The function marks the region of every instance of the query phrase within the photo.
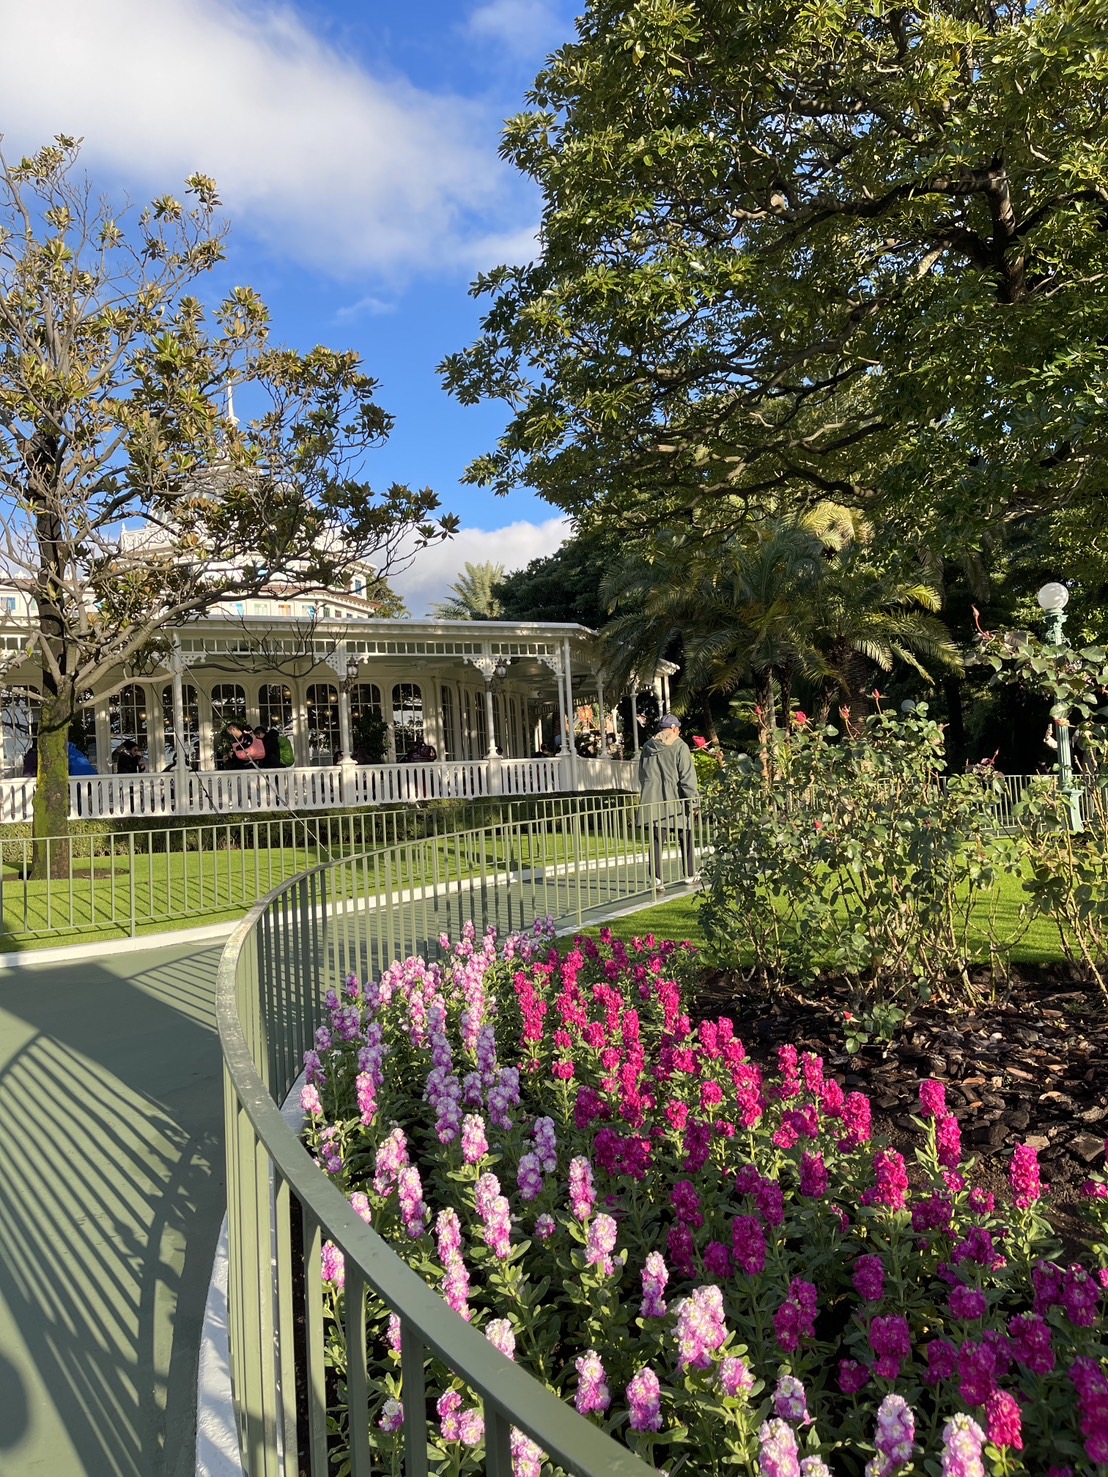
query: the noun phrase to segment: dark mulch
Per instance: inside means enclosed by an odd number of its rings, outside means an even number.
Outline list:
[[[918,1006],[888,1050],[868,1045],[855,1055],[846,1054],[842,1012],[850,1007],[849,994],[838,982],[822,982],[809,993],[781,989],[768,996],[724,973],[706,975],[697,996],[698,1016],[730,1015],[752,1058],[764,1067],[776,1066],[776,1048],[783,1043],[820,1054],[847,1090],[865,1091],[873,1102],[875,1134],[890,1141],[912,1164],[921,1133],[909,1116],[918,1112],[918,1086],[929,1076],[948,1084],[948,1105],[960,1119],[964,1151],[976,1159],[972,1180],[994,1191],[1004,1190],[1012,1148],[1022,1141],[1037,1147],[1057,1231],[1067,1243],[1080,1236],[1080,1218],[1075,1214],[1081,1187],[1091,1171],[1103,1171],[1108,1119],[1108,1009],[1100,992],[1081,985],[1069,968],[1049,966],[1021,971],[1000,987],[980,981],[974,999]]]

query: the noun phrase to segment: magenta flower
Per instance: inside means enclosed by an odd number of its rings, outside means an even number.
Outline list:
[[[498,1260],[504,1260],[508,1257],[511,1247],[511,1219],[510,1206],[506,1197],[498,1196],[492,1200],[485,1218],[483,1233],[485,1242]]]
[[[684,1179],[677,1182],[671,1193],[670,1202],[679,1221],[695,1229],[704,1225],[704,1217],[701,1208],[700,1198],[692,1182]]]
[[[933,1387],[942,1379],[948,1379],[953,1376],[958,1366],[958,1352],[954,1344],[947,1340],[939,1338],[931,1341],[924,1347],[928,1365],[928,1371],[924,1378],[926,1382]]]
[[[926,1119],[941,1118],[947,1113],[945,1084],[932,1078],[921,1082],[919,1090],[921,1116]]]
[[[1027,1209],[1041,1198],[1042,1190],[1037,1150],[1030,1145],[1022,1144],[1014,1147],[1009,1172],[1009,1182],[1013,1192],[1014,1203],[1018,1209]]]
[[[872,1371],[879,1378],[895,1379],[899,1376],[902,1363],[911,1357],[910,1334],[907,1319],[902,1315],[877,1316],[870,1322],[869,1333],[870,1344],[877,1358]]]
[[[875,1154],[873,1163],[876,1179],[875,1185],[864,1192],[861,1198],[864,1205],[878,1204],[892,1210],[902,1209],[906,1203],[908,1192],[908,1180],[905,1160],[896,1150],[880,1150]]]
[[[801,1339],[814,1337],[814,1320],[817,1309],[817,1291],[814,1285],[795,1277],[790,1284],[788,1295],[774,1316],[775,1333],[779,1346],[786,1352],[791,1353],[798,1349]]]
[[[994,1349],[986,1342],[966,1341],[958,1351],[958,1368],[961,1396],[966,1404],[972,1406],[983,1405],[996,1387],[996,1357]]]
[[[732,1274],[734,1269],[730,1250],[721,1242],[713,1240],[708,1242],[704,1250],[703,1257],[704,1267],[707,1274],[721,1281],[727,1280]]]
[[[656,1374],[649,1367],[644,1367],[635,1374],[628,1384],[626,1393],[629,1407],[629,1425],[633,1431],[660,1431],[662,1424],[660,1390],[660,1383]]]
[[[601,1359],[595,1350],[589,1349],[575,1360],[578,1382],[574,1404],[580,1414],[603,1413],[610,1405],[610,1393]]]
[[[854,1288],[865,1302],[879,1303],[884,1296],[885,1274],[884,1264],[879,1254],[867,1254],[857,1258],[854,1264],[852,1277]]]
[[[822,1154],[805,1151],[802,1156],[799,1189],[802,1196],[815,1199],[822,1199],[827,1192],[828,1186],[828,1172]]]
[[[838,1381],[840,1390],[847,1395],[858,1393],[869,1381],[870,1373],[868,1367],[852,1359],[845,1358],[840,1360],[838,1370]]]
[[[995,1446],[1021,1450],[1023,1446],[1021,1430],[1021,1413],[1019,1405],[1014,1396],[1007,1391],[995,1390],[986,1399],[988,1438]]]
[[[776,1418],[764,1422],[759,1430],[759,1466],[762,1477],[800,1477],[800,1467],[796,1437],[791,1427],[783,1420]]]
[[[955,1319],[973,1321],[984,1317],[987,1306],[986,1294],[981,1290],[960,1283],[952,1288],[949,1299],[950,1313]]]
[[[540,1243],[549,1240],[556,1232],[556,1222],[551,1215],[544,1213],[538,1216],[535,1225],[535,1234]]]
[[[840,1115],[844,1130],[839,1144],[845,1151],[849,1152],[869,1142],[872,1134],[872,1110],[869,1098],[859,1092],[851,1092],[843,1101]]]
[[[641,1277],[643,1295],[639,1313],[642,1318],[664,1317],[667,1309],[663,1294],[668,1281],[669,1275],[664,1258],[657,1252],[650,1252],[647,1257]]]
[[[1050,1327],[1042,1316],[1036,1313],[1026,1313],[1010,1318],[1008,1325],[1008,1333],[1013,1354],[1017,1362],[1033,1374],[1044,1375],[1051,1373],[1055,1366],[1055,1358]]]
[[[936,1134],[938,1164],[955,1170],[961,1161],[962,1152],[960,1127],[958,1119],[952,1114],[947,1114],[938,1120]]]
[[[1092,1327],[1096,1323],[1101,1289],[1096,1279],[1078,1264],[1073,1264],[1065,1271],[1060,1298],[1061,1304],[1071,1323],[1078,1327]]]

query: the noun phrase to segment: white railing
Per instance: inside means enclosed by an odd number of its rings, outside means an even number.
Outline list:
[[[557,794],[577,790],[630,790],[636,788],[634,763],[602,759],[577,761],[577,786],[573,786],[568,758],[493,760],[277,769],[249,768],[233,771],[91,776],[70,779],[70,814],[73,819],[148,818],[252,813],[323,811],[438,800]],[[30,822],[35,784],[34,778],[0,780],[0,823]]]

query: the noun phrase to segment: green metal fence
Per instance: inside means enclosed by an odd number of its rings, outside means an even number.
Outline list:
[[[517,1425],[569,1473],[643,1477],[651,1470],[497,1352],[431,1291],[361,1219],[317,1167],[279,1112],[322,1018],[324,995],[353,972],[366,980],[409,954],[437,955],[440,934],[456,937],[462,922],[508,931],[527,928],[539,916],[582,924],[594,912],[654,890],[651,819],[631,803],[569,798],[535,815],[506,815],[491,824],[446,836],[416,838],[313,868],[261,901],[231,936],[221,962],[216,1005],[225,1069],[229,1226],[229,1321],[233,1390],[242,1456],[248,1477],[327,1473],[327,1403],[320,1249],[329,1238],[345,1256],[345,1330],[353,1474],[369,1474],[372,1460],[365,1350],[367,1295],[380,1299],[401,1318],[405,1472],[411,1477],[427,1473],[426,1360],[438,1358],[483,1401],[486,1426],[486,1469],[496,1477],[511,1473],[510,1430]],[[662,868],[682,870],[688,860],[673,832],[663,837]],[[302,1295],[304,1317],[298,1430],[295,1300]],[[709,843],[698,815],[687,820],[697,855]]]
[[[444,848],[456,833],[501,820],[543,828],[559,828],[569,814],[588,813],[615,835],[633,798],[624,793],[596,795],[451,802],[344,813],[231,818],[215,823],[179,823],[169,826],[86,823],[69,836],[33,841],[26,827],[0,827],[0,949],[135,935],[179,925],[196,925],[237,917],[274,888],[318,864],[357,853],[395,847],[414,839],[438,838]],[[35,878],[36,845],[45,870],[59,875]]]

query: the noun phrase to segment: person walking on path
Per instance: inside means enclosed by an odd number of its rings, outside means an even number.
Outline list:
[[[690,750],[680,736],[680,719],[666,712],[659,720],[657,731],[642,747],[639,757],[639,777],[643,823],[651,827],[653,871],[656,886],[662,887],[662,848],[665,834],[671,830],[676,834],[686,882],[696,881],[689,811],[698,797],[696,773]]]

